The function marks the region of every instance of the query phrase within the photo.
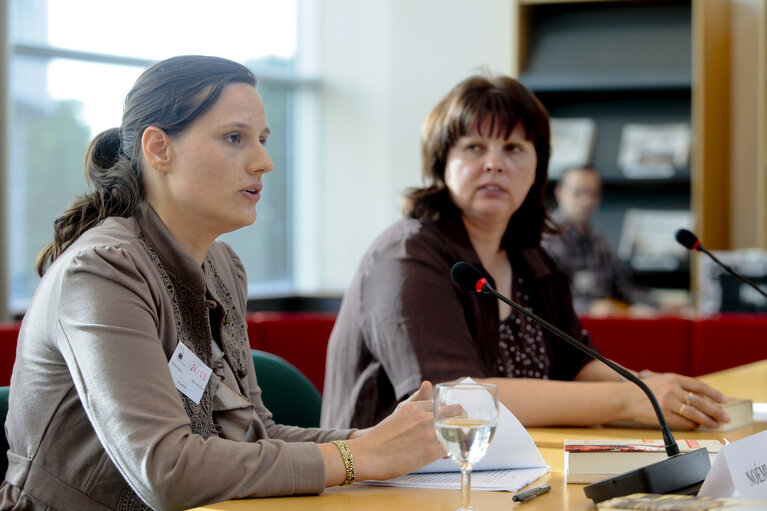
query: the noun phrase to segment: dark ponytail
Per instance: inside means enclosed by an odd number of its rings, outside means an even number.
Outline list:
[[[142,175],[120,151],[120,130],[115,127],[96,136],[88,147],[85,158],[85,177],[91,191],[75,198],[73,202],[54,223],[54,238],[39,254],[36,261],[36,271],[41,277],[49,265],[71,244],[83,233],[109,216],[126,217],[133,215],[144,196]]]
[[[145,198],[142,164],[141,138],[145,129],[150,126],[161,128],[169,135],[177,135],[211,107],[218,99],[225,86],[234,83],[257,84],[254,75],[241,64],[223,58],[204,56],[178,56],[159,62],[142,73],[126,97],[121,128],[114,128],[98,134],[89,145],[85,158],[85,176],[90,192],[78,197],[54,223],[54,238],[38,255],[35,266],[37,272],[41,277],[53,261],[82,234],[108,217],[129,217],[134,215]]]

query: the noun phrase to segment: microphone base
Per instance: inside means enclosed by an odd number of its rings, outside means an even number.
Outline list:
[[[611,498],[637,493],[674,494],[696,494],[711,467],[709,455],[705,447],[691,452],[676,455],[658,462],[594,483],[584,487],[584,492],[595,504]]]

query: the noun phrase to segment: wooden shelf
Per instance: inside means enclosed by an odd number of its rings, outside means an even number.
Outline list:
[[[606,233],[612,245],[617,246],[625,211],[630,208],[691,210],[704,234],[718,243],[727,227],[728,187],[723,183],[729,175],[729,118],[726,113],[729,103],[729,55],[721,41],[730,33],[728,0],[580,1],[516,1],[515,17],[519,22],[516,76],[539,97],[553,118],[588,117],[596,122],[596,130],[592,161],[601,171],[605,183],[602,204],[594,223]],[[689,122],[693,136],[689,166],[668,179],[637,180],[624,178],[617,163],[622,128],[627,124],[659,124]],[[689,282],[689,267],[672,272],[676,282]],[[725,208],[724,220],[716,219],[713,210]],[[639,275],[642,280],[664,281],[656,275]]]
[[[607,71],[584,74],[580,72],[565,71],[559,72],[554,71],[542,72],[523,72],[519,80],[536,93],[557,92],[571,92],[636,91],[667,91],[682,90],[689,91],[691,87],[691,76],[689,71],[679,71],[649,72],[638,71],[619,73]]]

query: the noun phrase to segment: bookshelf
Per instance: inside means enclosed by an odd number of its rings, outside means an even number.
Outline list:
[[[514,0],[513,14],[518,27],[516,61],[512,66],[520,80],[537,94],[554,118],[589,117],[597,124],[592,161],[602,174],[604,183],[602,204],[594,221],[615,247],[619,244],[624,214],[628,208],[692,211],[694,228],[704,242],[713,248],[728,248],[729,176],[729,10],[727,0],[601,0],[579,1]],[[627,178],[618,164],[621,131],[626,124],[663,124],[680,122],[690,124],[692,139],[689,162],[684,168],[676,168],[670,177],[647,179]],[[684,262],[676,269],[641,270],[629,268],[638,282],[653,287],[689,288],[690,264]]]

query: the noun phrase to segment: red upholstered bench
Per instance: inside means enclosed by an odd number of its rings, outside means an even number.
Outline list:
[[[251,348],[275,354],[287,360],[302,372],[322,394],[324,383],[326,352],[328,342],[336,317],[336,313],[314,312],[252,312],[246,317]]]
[[[767,315],[747,314],[724,314],[717,316],[698,319],[692,323],[692,337],[690,374],[696,376],[722,370],[757,361],[767,359]]]
[[[297,367],[317,388],[321,393],[324,383],[325,361],[327,343],[336,317],[336,313],[303,313],[258,312],[248,314],[246,318],[250,343],[252,348],[276,354],[287,360]],[[0,387],[9,385],[16,354],[16,347],[21,321],[14,322],[0,322]]]
[[[633,370],[649,369],[658,372],[674,372],[682,374],[690,374],[691,322],[687,319],[675,317],[665,317],[649,319],[599,318],[582,317],[583,327],[589,332],[596,347],[603,355]]]
[[[760,360],[767,359],[767,315],[739,315],[731,314],[693,320],[673,317],[650,319],[600,318],[582,317],[584,327],[591,335],[597,348],[604,354],[631,369],[650,369],[660,372],[670,371],[697,376]],[[278,355],[292,363],[322,392],[324,381],[326,349],[336,316],[333,312],[256,312],[247,314],[248,333],[251,347]],[[0,386],[9,385],[16,352],[16,345],[21,322],[0,322]]]
[[[8,386],[10,383],[10,378],[15,360],[17,340],[21,324],[20,320],[15,322],[0,322],[0,386]]]

